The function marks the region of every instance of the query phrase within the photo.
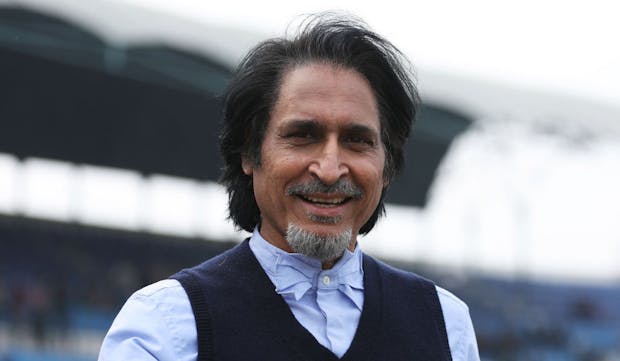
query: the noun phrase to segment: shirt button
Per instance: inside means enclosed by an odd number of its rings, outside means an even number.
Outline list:
[[[330,281],[330,277],[328,276],[324,276],[322,280],[323,284],[325,285],[329,285]]]

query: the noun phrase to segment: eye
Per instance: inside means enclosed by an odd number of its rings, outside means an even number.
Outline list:
[[[321,134],[321,128],[316,121],[312,120],[295,120],[286,124],[281,128],[280,135],[283,139],[286,139],[294,142],[299,141],[306,141],[320,138]]]
[[[348,135],[344,140],[346,143],[357,146],[361,146],[374,148],[375,146],[375,142],[373,138],[368,136],[362,135]]]
[[[292,145],[296,145],[296,146],[312,144],[316,142],[321,138],[321,134],[315,130],[311,129],[295,129],[288,132],[285,132],[282,137],[285,141]]]
[[[307,130],[297,130],[286,135],[287,138],[312,139],[316,136],[311,131]]]

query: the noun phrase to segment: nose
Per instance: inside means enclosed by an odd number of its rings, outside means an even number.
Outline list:
[[[336,183],[341,177],[346,176],[349,172],[349,167],[343,162],[342,153],[338,140],[339,139],[331,138],[326,140],[324,145],[320,149],[316,157],[309,166],[308,170],[325,184],[330,185]]]

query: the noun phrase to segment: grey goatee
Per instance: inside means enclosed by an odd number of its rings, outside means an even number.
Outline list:
[[[343,255],[344,251],[348,248],[352,240],[352,229],[348,229],[338,234],[328,234],[324,235],[313,233],[303,229],[292,223],[288,225],[286,237],[287,241],[294,252],[318,259],[324,262],[334,261]],[[317,193],[326,194],[336,194],[353,199],[361,199],[363,195],[362,189],[348,179],[340,179],[334,184],[328,185],[317,179],[313,179],[306,182],[291,186],[287,190],[287,195],[307,197]],[[327,224],[339,224],[342,220],[342,216],[329,217],[312,214],[307,214],[310,220],[317,223]]]
[[[340,258],[349,246],[352,240],[352,230],[348,229],[337,234],[320,235],[303,229],[294,224],[289,224],[287,230],[286,239],[293,251],[311,257],[321,260],[323,262],[329,262]]]

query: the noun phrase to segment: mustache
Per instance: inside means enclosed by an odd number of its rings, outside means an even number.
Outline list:
[[[340,179],[335,183],[331,185],[327,185],[318,179],[313,179],[313,180],[288,187],[286,191],[287,195],[299,195],[306,196],[317,193],[330,194],[337,193],[351,198],[358,199],[362,198],[363,194],[362,189],[350,180],[346,179]]]

